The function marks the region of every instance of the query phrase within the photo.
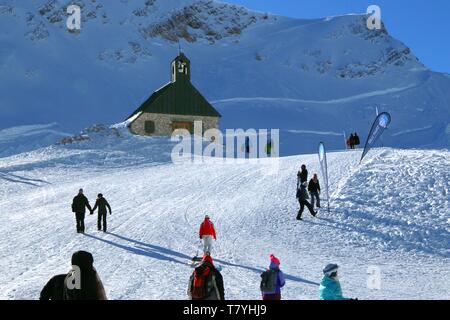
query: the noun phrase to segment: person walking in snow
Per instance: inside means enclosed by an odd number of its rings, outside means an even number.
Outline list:
[[[267,155],[269,158],[272,154],[273,143],[271,139],[268,139],[266,144],[265,149]]]
[[[305,206],[308,208],[312,216],[315,217],[317,213],[318,212],[315,212],[312,206],[307,200],[308,195],[307,194],[307,182],[303,182],[297,190],[297,198],[299,202],[300,206],[300,208],[297,216],[297,220],[302,220],[302,215]]]
[[[84,196],[83,189],[80,189],[78,195],[73,198],[72,207],[72,212],[74,212],[76,217],[76,225],[77,233],[84,233],[85,231],[84,218],[85,220],[86,207],[91,211],[92,211],[91,207],[87,198]]]
[[[189,280],[188,290],[187,292],[189,300],[225,300],[223,278],[220,272],[215,268],[212,257],[208,251],[204,256],[201,264],[197,267],[195,269]]]
[[[214,224],[210,221],[210,217],[206,214],[204,221],[201,223],[199,231],[199,236],[200,238],[203,242],[203,251],[205,255],[208,252],[212,252],[213,243],[216,239],[216,232],[214,226]]]
[[[67,274],[56,275],[49,280],[40,293],[40,300],[107,300],[103,284],[94,267],[93,266],[93,257],[91,253],[83,251],[77,251],[72,256],[72,270]]]
[[[306,169],[306,165],[303,164],[300,171],[298,171],[297,176],[297,190],[301,184],[305,182],[307,182],[308,176],[308,170]]]
[[[354,300],[352,299],[343,297],[341,286],[338,277],[338,264],[328,264],[323,270],[324,276],[320,284],[319,290],[319,294],[320,300]]]
[[[355,131],[354,136],[354,144],[355,146],[359,146],[360,144],[360,139],[357,133]]]
[[[355,135],[351,134],[348,140],[348,144],[350,148],[350,149],[354,149],[355,139],[354,141],[354,136]]]
[[[248,155],[250,152],[250,139],[251,138],[247,137],[245,139],[245,153]]]
[[[281,289],[285,284],[285,278],[283,273],[280,269],[280,260],[272,254],[270,256],[270,264],[269,269],[262,273],[261,276],[262,280],[261,281],[260,287],[262,294],[262,300],[281,300]]]
[[[107,207],[109,211],[110,216],[112,213],[112,211],[110,206],[108,202],[103,196],[102,194],[98,194],[98,198],[97,199],[94,207],[91,211],[92,215],[98,207],[98,231],[102,231],[102,221],[103,223],[103,232],[107,232]]]
[[[320,185],[317,174],[314,174],[312,179],[309,182],[308,186],[308,190],[310,194],[311,198],[311,203],[312,207],[317,206],[317,208],[320,208],[320,194],[321,188],[320,190]]]

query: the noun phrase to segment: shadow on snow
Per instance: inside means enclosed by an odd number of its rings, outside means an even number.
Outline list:
[[[149,244],[112,233],[108,233],[106,234],[134,244],[136,246],[129,246],[88,234],[84,234],[85,236],[105,243],[124,250],[131,252],[131,253],[157,259],[163,261],[167,261],[184,265],[188,265],[187,261],[191,261],[192,257],[182,253],[165,248],[160,246]],[[266,269],[247,266],[233,263],[218,259],[213,259],[217,262],[224,265],[232,267],[245,269],[256,273],[260,274]],[[311,281],[295,276],[290,275],[285,273],[286,280],[317,286],[321,284]],[[186,262],[181,261],[180,259],[186,260]]]

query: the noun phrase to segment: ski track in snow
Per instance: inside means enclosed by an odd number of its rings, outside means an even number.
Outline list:
[[[320,171],[316,154],[281,158],[278,174],[268,175],[272,160],[255,163],[219,163],[212,161],[204,165],[186,163],[157,165],[141,162],[141,155],[127,154],[111,162],[99,151],[49,148],[44,151],[0,159],[0,299],[37,299],[43,286],[52,275],[68,272],[71,254],[82,248],[93,253],[96,267],[105,285],[109,299],[185,299],[188,280],[192,270],[187,264],[199,248],[198,227],[205,214],[209,214],[217,227],[218,239],[212,252],[216,263],[222,267],[227,299],[259,299],[259,273],[268,266],[268,254],[273,253],[281,259],[282,270],[286,273],[287,284],[283,292],[284,299],[316,299],[323,266],[331,261],[340,264],[344,294],[362,299],[450,299],[449,242],[449,151],[433,151],[381,149],[371,151],[362,164],[358,166],[360,151],[328,153],[330,181],[331,213],[322,210],[315,220],[305,210],[303,223],[295,220],[298,204],[295,198],[296,173],[302,163],[307,164],[310,174]],[[75,219],[69,207],[78,187],[83,187],[92,205],[98,192],[102,192],[112,205],[113,213],[108,219],[109,233],[96,232],[96,216],[86,215],[86,235],[75,234]],[[371,290],[366,287],[368,265],[380,266],[382,274],[382,290]]]
[[[317,104],[339,104],[344,103],[351,102],[372,97],[381,96],[389,94],[402,92],[416,87],[419,85],[413,84],[415,85],[404,86],[406,87],[393,88],[364,93],[352,96],[327,100],[319,101],[321,100],[310,100],[290,98],[276,97],[237,97],[233,98],[223,99],[212,101],[212,104],[240,103],[251,102],[292,102],[296,103]]]
[[[287,132],[297,134],[306,134],[321,135],[325,135],[325,136],[329,135],[334,136],[342,136],[343,138],[343,133],[333,132],[327,131],[323,131],[305,130],[286,130]]]
[[[405,130],[392,134],[393,137],[399,136],[412,133],[415,133],[432,129],[432,126],[425,126],[427,127],[417,128],[413,129]]]

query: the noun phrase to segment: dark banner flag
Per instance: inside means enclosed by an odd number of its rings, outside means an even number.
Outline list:
[[[328,207],[328,212],[330,212],[330,202],[329,191],[328,182],[327,163],[325,146],[323,142],[320,142],[319,147],[319,160],[322,172],[323,180],[324,178],[325,193],[327,197]]]
[[[391,122],[391,117],[389,113],[384,112],[379,114],[375,120],[367,138],[367,139],[363,153],[360,162],[361,163],[364,157],[379,138],[387,127],[388,127]]]

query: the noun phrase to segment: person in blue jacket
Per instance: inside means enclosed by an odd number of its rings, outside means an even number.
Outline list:
[[[328,264],[323,270],[324,276],[320,284],[319,290],[320,300],[354,300],[349,298],[345,298],[342,293],[341,285],[338,279],[338,264]]]

